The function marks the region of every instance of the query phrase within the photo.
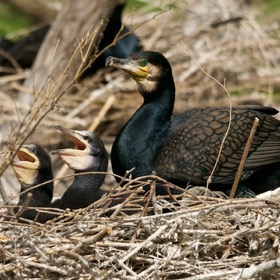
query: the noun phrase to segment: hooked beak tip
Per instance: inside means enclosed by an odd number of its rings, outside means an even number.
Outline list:
[[[106,64],[105,62],[106,67],[112,66],[113,64],[113,58],[114,57],[110,56],[106,59]]]
[[[59,150],[54,150],[49,152],[51,153],[49,154],[53,155],[57,155],[59,152]]]
[[[53,129],[61,131],[63,128],[62,126],[55,126],[55,128]]]

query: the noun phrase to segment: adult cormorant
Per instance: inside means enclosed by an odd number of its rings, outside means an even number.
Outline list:
[[[139,93],[143,96],[144,101],[142,105],[134,114],[119,133],[113,144],[111,156],[113,171],[117,174],[123,176],[127,170],[135,169],[132,173],[134,177],[151,174],[153,170],[161,177],[182,187],[186,187],[189,183],[193,185],[205,185],[217,159],[220,146],[229,124],[229,108],[221,107],[194,108],[177,115],[172,115],[175,98],[175,88],[171,67],[167,59],[161,54],[157,52],[146,51],[133,54],[126,59],[108,57],[106,62],[107,66],[111,66],[121,69],[130,74],[132,78],[136,81]],[[216,188],[232,185],[238,167],[255,118],[259,118],[259,124],[251,145],[242,174],[239,186],[252,189],[255,193],[266,190],[259,182],[261,177],[263,182],[267,184],[266,177],[269,182],[269,188],[276,188],[279,184],[278,176],[280,164],[280,122],[273,117],[278,111],[269,107],[248,106],[232,108],[232,116],[230,129],[224,144],[219,161],[214,173],[210,187]],[[157,192],[165,192],[159,186]]]
[[[85,77],[94,73],[99,69],[105,67],[106,58],[111,55],[124,58],[134,52],[141,50],[142,46],[138,36],[126,26],[122,24],[122,14],[124,7],[124,3],[118,3],[103,33],[103,36],[97,49],[103,52],[94,60],[92,66],[82,75]],[[52,25],[47,23],[30,33],[29,35],[21,39],[15,43],[7,39],[0,37],[0,49],[1,49],[15,60],[23,68],[30,68],[34,61],[40,48],[42,43],[46,36],[51,26]],[[5,74],[15,71],[14,67],[8,58],[0,54],[0,65],[5,68],[1,71]],[[109,45],[113,43],[117,34],[120,39],[115,42],[112,46],[108,48]],[[96,49],[92,56],[98,53]]]

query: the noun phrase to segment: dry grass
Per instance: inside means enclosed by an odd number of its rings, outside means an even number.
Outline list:
[[[87,208],[74,212],[65,212],[61,220],[45,224],[20,224],[6,214],[6,205],[2,205],[0,271],[1,279],[61,278],[74,279],[262,279],[276,279],[280,278],[279,239],[279,197],[227,200],[223,198],[207,197],[188,192],[176,203],[171,203],[169,198],[155,197],[152,192],[144,197],[140,189],[145,184],[151,184],[153,191],[153,176],[145,183],[139,179],[138,188],[130,189],[131,181],[122,192],[131,194],[124,204],[110,206],[112,198],[117,194],[111,194]],[[275,105],[275,92],[279,91],[280,81],[280,41],[276,25],[262,26],[256,21],[254,12],[250,9],[238,6],[238,1],[189,1],[176,1],[177,8],[148,21],[155,14],[138,11],[134,14],[132,22],[136,25],[147,22],[135,31],[141,38],[145,49],[163,52],[171,62],[177,90],[176,112],[195,106],[214,105],[228,105],[228,97],[223,88],[202,71],[201,67],[219,82],[226,85],[228,92],[239,92],[239,96],[232,96],[233,104],[252,103],[266,105]],[[75,84],[64,85],[58,100],[49,95],[44,108],[30,108],[28,117],[19,124],[15,94],[20,87],[18,81],[29,72],[0,78],[1,119],[1,135],[4,141],[1,147],[1,175],[14,155],[16,145],[25,141],[41,143],[47,149],[63,146],[62,140],[53,130],[56,125],[74,128],[96,129],[109,148],[118,131],[141,103],[141,98],[136,91],[135,83],[121,72],[104,69],[92,77]],[[113,177],[110,173],[105,187],[116,187]],[[12,129],[6,134],[11,125],[20,126],[19,130]],[[103,216],[106,211],[113,213],[111,217]],[[173,211],[166,213],[161,213],[165,207]],[[128,209],[135,209],[133,214],[127,215]],[[57,172],[58,163],[53,162]]]

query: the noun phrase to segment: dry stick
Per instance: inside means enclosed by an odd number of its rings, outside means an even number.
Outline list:
[[[234,198],[237,187],[240,180],[245,163],[246,160],[252,143],[254,136],[256,132],[257,127],[259,124],[259,120],[256,116],[250,133],[250,134],[243,152],[241,160],[235,177],[231,190],[229,198],[231,199]]]
[[[92,46],[96,37],[97,33],[102,32],[99,30],[95,29],[94,31],[94,35],[92,36],[90,36],[90,30],[88,31],[86,35],[83,39],[86,43],[88,46],[87,51],[86,49],[85,54],[83,54],[82,45],[83,45],[83,41],[80,43],[78,48],[81,54],[82,60],[82,62],[76,74],[74,79],[78,79],[84,72],[86,67],[85,66],[86,61],[87,63],[87,59],[89,59],[91,50],[92,50]],[[103,26],[105,21],[106,20],[102,19],[100,25],[99,23],[99,28],[103,29]],[[90,43],[87,42],[90,41]]]
[[[112,43],[104,48],[98,52],[98,54],[93,56],[93,58],[89,61],[88,66],[81,72],[83,72],[89,68],[90,68],[93,62],[102,54],[111,47],[115,45],[118,41],[122,39],[128,35],[134,32],[138,29],[140,28],[150,21],[154,20],[155,19],[159,16],[165,13],[172,8],[169,7],[168,10],[164,11],[160,11],[156,13],[153,17],[149,18],[148,19],[132,28],[131,26],[130,31],[126,32],[122,34],[121,33],[125,26],[123,23],[122,25],[115,37]]]
[[[216,161],[210,175],[209,176],[207,180],[205,196],[206,198],[207,193],[208,188],[209,190],[209,185],[212,181],[212,178],[214,173],[216,169],[221,156],[222,150],[226,139],[229,133],[230,127],[231,127],[232,117],[232,105],[231,98],[229,93],[224,84],[224,85],[223,85],[209,74],[207,73],[201,68],[201,69],[207,76],[211,78],[215,81],[220,85],[221,85],[228,95],[229,99],[229,120],[228,124],[227,129],[223,138],[221,142],[219,150]],[[224,82],[225,83],[225,80]]]
[[[43,260],[47,260],[49,259],[46,255],[33,241],[29,240],[27,240],[27,245],[28,245],[32,248],[33,248],[34,251],[39,254],[40,258],[45,259]]]
[[[112,198],[115,191],[121,184],[121,183],[125,181],[126,177],[131,173],[134,168],[130,171],[126,172],[127,173],[123,176],[125,177],[120,177],[121,181],[114,187],[108,192],[107,192],[106,196],[104,196],[97,201],[85,208],[85,213],[90,209],[92,208],[92,205],[96,205],[94,206],[98,208],[102,205],[102,213],[98,214],[101,215],[103,215],[111,204],[112,202]],[[129,201],[132,196],[133,198],[133,194],[130,194],[119,206],[114,212],[111,216],[111,218],[115,217],[121,210],[124,205]],[[115,174],[108,172],[105,173],[112,176],[115,176]],[[123,186],[123,189],[127,188],[125,187],[127,186]]]
[[[146,215],[148,207],[153,198],[153,197],[155,194],[156,187],[156,183],[155,178],[150,184],[150,189],[149,194],[145,202],[145,204],[143,210],[142,209],[140,217],[144,217]],[[137,225],[134,231],[134,233],[131,239],[131,242],[135,241],[136,238],[141,225],[141,221],[140,219],[137,223]],[[157,174],[153,171],[152,174],[154,176]]]
[[[1,194],[4,194],[2,195],[4,202],[8,201],[8,196],[7,196],[5,191],[4,190],[3,185],[1,180],[1,176],[0,179],[0,190]]]
[[[125,205],[129,204],[129,202],[133,201],[133,198],[137,197],[138,193],[137,190],[133,192],[131,192],[127,191],[127,188],[129,188],[134,180],[130,181],[125,185],[121,187],[122,191],[125,190],[125,192],[119,193],[120,195],[119,197],[114,195],[115,190],[119,187],[119,184],[115,187],[109,192],[108,192],[107,196],[105,196],[103,202],[102,200],[102,204],[99,204],[99,206],[106,202],[105,206],[102,206],[102,213],[100,214],[106,213],[106,210],[108,210],[108,208],[114,200],[114,199],[118,200],[118,198],[121,199],[122,202],[115,204],[117,205],[109,208],[112,210],[114,210],[113,214],[111,215],[110,216],[111,219],[117,217],[117,216],[121,211],[124,207]],[[125,199],[123,199],[123,195],[125,195]],[[145,182],[140,184],[144,184],[145,186]],[[125,176],[129,174],[127,173],[126,173]],[[125,179],[125,177],[122,178]],[[106,201],[107,199],[107,203]]]
[[[130,258],[133,256],[144,247],[151,241],[158,237],[164,230],[168,227],[169,223],[162,226],[148,238],[141,243],[128,254],[123,258],[119,261],[118,262],[119,265],[123,267],[124,265],[125,267],[124,262],[125,262]],[[110,274],[112,273],[112,268],[111,270],[107,272]]]
[[[160,265],[161,267],[163,266],[158,263],[160,262],[155,262],[154,264],[148,267],[140,273],[138,275],[138,279],[142,279],[146,278],[148,279],[152,279],[151,276],[154,275],[158,277],[157,272],[159,271]]]
[[[10,53],[5,51],[1,48],[0,51],[0,55],[7,59],[12,65],[16,70],[19,73],[24,72],[23,68],[22,68],[18,62]]]
[[[153,196],[154,196],[156,188],[156,182],[154,179],[150,184],[150,189],[149,194],[146,201],[143,211],[141,213],[140,217],[144,217],[146,215],[148,208],[149,205],[151,201]],[[155,175],[155,172],[152,172],[152,175]]]
[[[19,211],[17,212],[16,216],[17,218],[21,216],[21,215],[27,208],[30,202],[32,197],[32,193],[28,193],[27,196],[27,197],[24,203],[21,207]]]
[[[43,269],[44,270],[45,270],[56,273],[67,276],[68,275],[67,271],[61,268],[53,266],[50,266],[46,264],[37,263],[32,261],[27,261],[26,260],[25,265],[34,267]]]
[[[24,79],[28,77],[30,75],[30,71],[25,71],[27,72],[23,72],[16,74],[5,76],[0,78],[0,84],[5,84],[12,81]]]
[[[122,262],[120,261],[116,258],[116,261],[120,267],[127,271],[129,273],[137,279],[137,273],[136,273],[130,268]]]
[[[227,129],[221,143],[217,157],[216,161],[210,175],[209,176],[207,180],[206,188],[205,197],[207,196],[207,190],[209,189],[209,185],[212,181],[212,178],[215,171],[219,162],[223,147],[227,136],[228,136],[231,125],[232,119],[232,103],[230,95],[225,85],[225,79],[224,81],[224,85],[222,84],[212,76],[208,73],[200,66],[199,67],[202,72],[213,80],[224,89],[228,96],[229,100],[229,120]],[[182,44],[189,53],[190,53],[182,41],[181,42]]]
[[[217,203],[204,206],[204,208],[205,212],[208,208],[210,210],[214,208],[217,211],[223,211],[227,210],[231,208],[235,208],[236,205],[241,205],[243,202],[245,205],[244,207],[248,208],[252,207],[257,208],[259,209],[260,207],[265,208],[269,208],[272,206],[271,205],[267,203],[267,200],[261,199],[251,199],[245,198],[247,199],[233,200],[226,200],[223,202],[219,202]],[[144,222],[146,221],[149,223],[151,219],[152,219],[164,217],[166,218],[171,217],[175,214],[172,212],[167,212],[169,213],[165,213],[151,216],[140,217],[142,218],[130,216],[125,219],[130,222],[137,221],[140,219]],[[185,208],[176,212],[177,217],[188,215],[197,215],[201,210],[201,205],[200,205],[193,207],[189,208]],[[263,202],[263,205],[259,204],[254,207],[255,202]],[[276,204],[277,208],[279,208],[279,204]],[[248,203],[251,201],[252,205]]]
[[[151,184],[150,191],[152,193],[151,196],[151,201],[153,208],[155,216],[156,215],[162,212],[158,205],[157,204],[156,187],[156,180],[154,179]],[[150,195],[149,198],[147,199],[150,199]],[[150,204],[150,201],[149,202]]]
[[[106,101],[104,105],[102,107],[98,114],[94,119],[88,130],[93,132],[100,123],[107,113],[113,104],[115,100],[115,96],[111,95]],[[56,176],[56,178],[62,178],[68,169],[68,166],[65,162]],[[57,179],[54,183],[54,186],[56,186],[59,182]]]
[[[84,267],[89,268],[90,268],[90,266],[88,262],[80,255],[79,254],[72,251],[67,251],[63,250],[65,251],[61,251],[58,253],[66,256],[76,261],[79,261]]]
[[[250,209],[251,211],[252,212],[267,219],[268,220],[269,220],[276,223],[277,221],[278,220],[274,218],[268,215],[267,215],[264,213],[260,211],[258,210],[260,209],[255,210],[252,208]]]
[[[0,192],[3,199],[4,203],[1,207],[8,201],[9,201],[8,196],[7,196],[2,183],[1,178],[0,176]],[[15,215],[14,211],[13,209],[8,207],[7,210],[9,215]]]
[[[235,271],[235,270],[230,271],[228,270],[224,271],[215,271],[199,275],[192,276],[187,278],[189,280],[197,280],[214,279],[233,279],[231,275],[233,275]],[[240,279],[244,279],[242,278],[238,278],[235,280]],[[222,276],[224,278],[219,278]],[[230,278],[227,277],[231,276],[230,277]]]
[[[112,219],[114,218],[120,213],[124,206],[126,204],[136,195],[132,193],[133,194],[131,194],[127,197],[126,198],[122,203],[121,201],[118,205],[117,203],[117,207],[116,209],[110,217]],[[107,204],[105,208],[108,208],[108,206]],[[102,208],[105,210],[103,207]]]
[[[114,88],[121,82],[124,80],[123,76],[121,76],[108,83],[104,86],[93,91],[92,91],[91,95],[87,99],[82,102],[68,114],[67,113],[66,119],[72,119],[87,107],[93,102],[100,97],[107,93]],[[92,129],[93,130],[96,128]]]
[[[112,228],[108,226],[105,226],[104,228],[99,231],[101,232],[99,232],[93,236],[91,236],[80,241],[71,251],[71,252],[75,252],[79,251],[85,244],[97,243],[95,242],[102,240],[106,235],[111,234],[112,230]]]
[[[52,182],[59,179],[63,179],[62,178],[58,178],[56,179],[52,179],[36,185],[29,188],[21,192],[20,191],[20,195],[21,195],[35,189],[44,185]],[[13,196],[15,197],[8,198],[7,196],[6,200],[7,199],[4,203],[0,205],[0,209],[1,208],[6,205],[6,204],[10,202],[18,196],[18,195]],[[75,174],[70,174],[72,175],[68,175],[67,178],[70,177],[68,178],[75,176]]]
[[[266,271],[271,270],[276,267],[280,268],[280,258],[275,259],[277,260],[272,260],[260,263],[261,264],[257,265],[252,264],[250,267],[246,268],[238,269],[239,271],[238,275],[234,277],[230,278],[234,280],[243,279],[252,279],[257,274],[261,274],[261,273]]]
[[[89,128],[89,131],[94,131],[96,128],[100,123],[107,113],[112,106],[115,101],[115,96],[111,95],[106,101],[105,103],[99,112],[97,116],[93,121]]]

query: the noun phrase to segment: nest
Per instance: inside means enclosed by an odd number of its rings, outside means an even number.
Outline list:
[[[42,225],[38,223],[18,223],[15,218],[6,214],[6,203],[1,206],[1,235],[0,274],[3,279],[61,278],[76,279],[276,279],[280,277],[279,240],[279,197],[229,200],[223,197],[200,195],[195,187],[179,197],[156,197],[153,192],[154,178],[150,176],[147,181],[139,180],[128,182],[126,188],[109,194],[85,209],[63,212],[59,219]],[[156,11],[149,12],[142,10],[136,11],[133,17],[133,24],[140,27],[135,30],[146,50],[155,50],[164,53],[171,63],[177,91],[175,109],[176,113],[195,106],[214,105],[230,105],[226,89],[230,92],[233,104],[243,104],[276,105],[276,93],[280,85],[279,61],[280,45],[278,26],[257,23],[254,11],[242,1],[191,1],[177,1],[174,9],[155,15]],[[121,72],[102,69],[92,77],[83,80],[71,87],[57,103],[44,115],[38,112],[40,122],[34,127],[26,120],[19,125],[17,111],[20,107],[15,98],[18,91],[22,89],[19,81],[30,74],[26,72],[0,78],[1,118],[1,135],[4,139],[1,146],[2,161],[1,172],[6,168],[5,164],[11,161],[15,147],[26,134],[15,134],[16,128],[29,127],[33,134],[26,139],[30,143],[41,143],[47,150],[64,146],[63,139],[54,132],[54,126],[59,125],[76,129],[95,129],[109,149],[116,134],[141,103],[141,99],[132,80]],[[109,189],[117,187],[113,177],[109,172],[105,187]],[[112,201],[127,194],[128,200],[113,206]],[[141,188],[146,184],[152,184],[150,193],[144,195]],[[12,176],[3,174],[3,186]],[[38,209],[38,211],[50,211],[50,209]],[[55,162],[56,174],[59,164]]]
[[[130,183],[118,193],[111,193],[87,208],[72,212],[67,211],[58,218],[43,225],[37,223],[23,224],[11,220],[2,222],[0,240],[2,244],[0,273],[2,279],[31,279],[35,278],[56,279],[60,278],[75,279],[264,279],[279,279],[279,200],[271,199],[242,199],[228,200],[222,197],[197,195],[194,188],[179,197],[173,196],[171,204],[170,197],[153,196],[154,182],[152,177],[148,182],[134,181],[139,187],[130,190]],[[150,184],[151,192],[145,196],[141,192],[142,186]],[[111,207],[112,201],[122,197],[126,194],[126,199],[121,203]],[[37,211],[46,211],[45,208]]]

